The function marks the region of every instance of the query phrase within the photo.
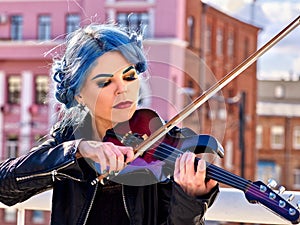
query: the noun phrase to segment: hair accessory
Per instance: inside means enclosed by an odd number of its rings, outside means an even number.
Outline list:
[[[80,103],[79,102],[78,107],[80,111],[81,112],[85,112],[86,110],[85,105],[84,105]]]
[[[143,46],[142,42],[143,40],[143,36],[135,31],[131,31],[129,34],[130,41],[134,43],[136,43],[136,45],[140,48],[144,47]]]
[[[104,43],[95,36],[95,32],[90,26],[88,29],[87,27],[84,31],[84,33],[95,41],[100,48],[100,49],[104,49]]]

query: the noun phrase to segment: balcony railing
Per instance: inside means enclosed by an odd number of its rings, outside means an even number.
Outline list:
[[[206,215],[206,221],[233,222],[244,223],[267,224],[291,224],[290,222],[281,218],[268,210],[262,206],[257,204],[251,204],[244,198],[244,193],[235,189],[229,188],[221,188],[221,192],[213,206],[209,209]],[[17,221],[17,225],[25,225],[25,210],[44,210],[49,211],[51,207],[51,200],[52,192],[48,191],[33,197],[25,202],[12,206],[17,209],[18,213]],[[300,192],[286,192],[282,197],[287,198],[290,194],[294,194],[295,198],[291,202],[292,205],[296,205],[296,202],[300,201]],[[8,207],[0,203],[0,208],[6,208]]]

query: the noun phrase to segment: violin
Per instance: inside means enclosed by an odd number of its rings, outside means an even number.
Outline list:
[[[205,153],[217,154],[220,158],[224,156],[224,151],[221,145],[213,136],[207,135],[198,135],[188,129],[182,129],[176,128],[169,132],[154,145],[128,165],[118,174],[112,177],[107,177],[112,181],[128,185],[147,185],[164,181],[169,178],[172,174],[177,156],[187,151],[192,151],[196,154]],[[213,179],[219,182],[240,190],[244,192],[246,199],[251,203],[259,203],[285,219],[295,224],[300,223],[300,215],[298,210],[261,181],[252,182],[227,171],[211,163],[206,162],[207,166],[206,173],[206,179]],[[136,111],[130,120],[119,124],[115,127],[107,131],[103,141],[111,142],[117,145],[123,145],[136,147],[150,136],[152,132],[163,126],[163,122],[157,113],[149,109],[141,109]],[[200,158],[196,156],[195,163],[195,169]]]

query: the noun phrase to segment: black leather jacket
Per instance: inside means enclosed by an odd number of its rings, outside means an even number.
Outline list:
[[[8,159],[0,164],[0,201],[9,206],[22,202],[34,195],[49,189],[53,187],[53,192],[51,222],[52,225],[81,225],[85,224],[90,209],[99,183],[92,185],[91,183],[97,176],[96,172],[92,169],[84,159],[76,159],[75,155],[80,139],[77,137],[86,138],[91,137],[91,129],[87,129],[83,126],[75,132],[70,128],[66,127],[63,129],[53,129],[50,138],[42,144],[34,148],[27,154],[14,159]],[[212,203],[216,197],[218,192],[218,186],[213,189],[208,195],[197,198],[190,197],[174,182],[170,178],[167,182],[144,186],[127,186],[123,185],[123,196],[125,208],[127,212],[132,225],[143,225],[174,224],[179,225],[200,224],[204,223],[204,214],[206,210]]]

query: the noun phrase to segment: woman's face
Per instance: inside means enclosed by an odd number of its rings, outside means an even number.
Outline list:
[[[99,57],[96,64],[88,75],[88,76],[80,92],[80,95],[75,97],[78,102],[86,105],[96,120],[96,122],[109,122],[116,123],[125,121],[130,119],[136,109],[137,105],[139,90],[139,82],[137,73],[133,65],[126,60],[120,52],[112,51],[113,52],[108,52]]]

